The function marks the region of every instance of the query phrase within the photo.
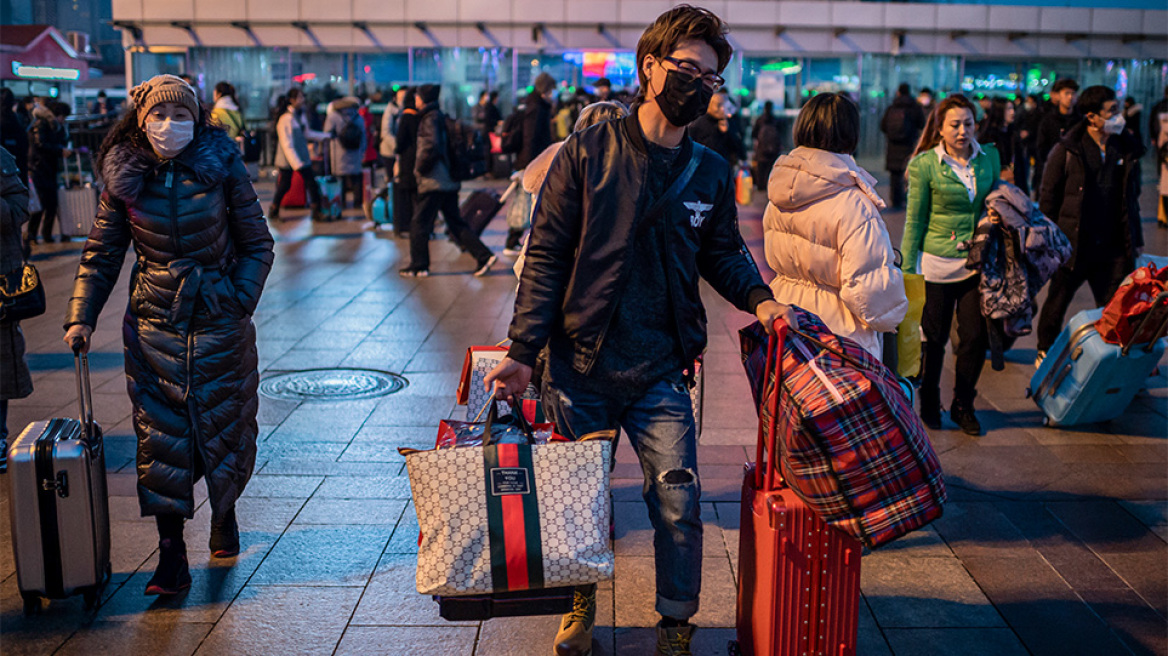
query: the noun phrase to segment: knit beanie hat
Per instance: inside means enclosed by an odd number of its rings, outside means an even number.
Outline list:
[[[188,109],[197,122],[199,114],[199,103],[194,89],[178,76],[163,74],[154,77],[130,89],[130,95],[134,103],[138,124],[142,126],[151,109],[159,103],[169,102],[178,104]]]

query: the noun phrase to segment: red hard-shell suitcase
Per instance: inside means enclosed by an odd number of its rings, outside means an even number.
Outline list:
[[[772,460],[777,455],[775,425],[764,426],[760,418],[756,463],[747,464],[742,491],[737,620],[738,653],[753,656],[791,656],[809,654],[854,656],[856,652],[862,544],[846,534],[827,525],[783,483]],[[786,333],[786,324],[779,321],[777,341],[781,345]],[[768,349],[768,367],[777,366],[772,349]],[[769,416],[778,417],[777,409]]]

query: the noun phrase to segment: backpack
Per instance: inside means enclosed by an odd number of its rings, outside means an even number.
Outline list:
[[[902,144],[912,142],[916,136],[907,118],[907,111],[905,107],[894,105],[888,109],[887,122],[885,131],[888,141],[893,143]]]
[[[757,159],[765,161],[777,158],[781,148],[781,139],[776,121],[767,121],[760,125],[754,145],[756,155]]]
[[[241,120],[237,120],[236,116],[233,112],[228,112],[231,121],[238,130],[238,134],[237,138],[241,144],[241,148],[242,160],[246,163],[254,163],[260,160],[262,150],[259,137],[247,129],[245,123]]]
[[[348,151],[351,151],[360,149],[364,131],[351,116],[344,123],[336,136],[341,147]]]
[[[502,128],[502,141],[501,145],[502,153],[507,154],[517,154],[522,150],[523,144],[523,124],[524,112],[519,109],[515,109],[504,122]]]
[[[456,181],[463,181],[480,177],[486,173],[489,147],[481,132],[450,117],[446,117],[447,151],[448,166],[451,177]]]

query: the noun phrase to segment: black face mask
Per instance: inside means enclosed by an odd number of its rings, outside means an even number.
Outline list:
[[[685,127],[706,113],[710,101],[713,95],[713,90],[706,86],[700,77],[688,81],[679,71],[669,70],[661,90],[655,97],[654,100],[667,120],[676,127]]]

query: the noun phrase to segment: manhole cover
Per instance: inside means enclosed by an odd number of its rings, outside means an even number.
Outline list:
[[[304,401],[340,401],[366,399],[384,396],[400,391],[407,385],[407,380],[402,376],[388,372],[374,370],[337,368],[333,369],[314,369],[298,371],[280,372],[267,377],[260,382],[259,392],[269,398]]]

